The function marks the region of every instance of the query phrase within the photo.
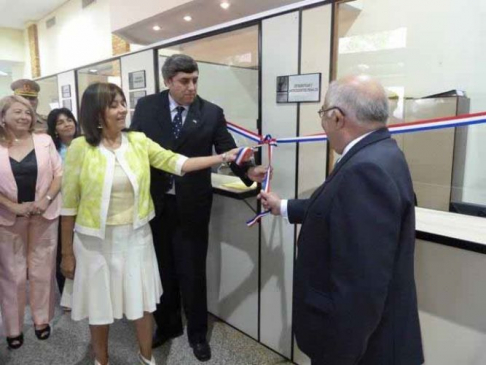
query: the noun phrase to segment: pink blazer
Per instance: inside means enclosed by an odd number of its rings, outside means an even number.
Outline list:
[[[37,134],[33,133],[33,139],[37,162],[37,178],[35,199],[37,200],[46,195],[54,178],[58,176],[62,176],[62,162],[60,157],[50,136],[46,134]],[[17,185],[10,165],[8,147],[0,145],[0,194],[11,200],[16,202],[18,196]],[[61,201],[60,194],[51,203],[46,211],[44,212],[43,217],[50,220],[58,217],[60,213]],[[15,214],[10,212],[2,205],[0,205],[0,225],[11,226],[15,223],[16,218]]]

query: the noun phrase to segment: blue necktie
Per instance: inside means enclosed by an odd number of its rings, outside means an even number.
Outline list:
[[[184,112],[185,108],[181,106],[176,107],[177,113],[174,118],[172,122],[172,126],[173,134],[175,139],[178,139],[179,136],[182,128],[183,123],[182,122],[182,113]],[[172,188],[174,184],[174,176],[170,174],[169,181],[169,185],[168,190],[172,189]]]
[[[177,113],[175,116],[173,120],[172,126],[174,138],[177,139],[178,139],[179,136],[182,128],[183,123],[182,122],[182,113],[184,112],[185,108],[181,106],[176,107]]]

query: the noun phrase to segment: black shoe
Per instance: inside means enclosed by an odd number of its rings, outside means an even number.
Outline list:
[[[195,343],[190,345],[193,349],[194,354],[197,359],[202,362],[207,361],[211,359],[211,349],[208,342],[206,341],[202,342]]]
[[[23,334],[18,335],[20,336],[14,337],[6,337],[8,346],[11,349],[16,349],[20,348],[23,344],[24,340]]]
[[[179,337],[184,334],[182,328],[181,330],[171,333],[159,333],[159,330],[155,331],[152,342],[152,349],[162,346],[163,344],[172,339]]]
[[[47,340],[50,336],[51,332],[51,328],[49,324],[44,328],[39,330],[35,329],[34,330],[36,337],[40,340]]]

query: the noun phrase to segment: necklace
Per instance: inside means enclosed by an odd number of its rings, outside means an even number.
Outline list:
[[[25,138],[20,138],[14,137],[14,143],[20,143],[29,139],[31,137],[29,136]]]

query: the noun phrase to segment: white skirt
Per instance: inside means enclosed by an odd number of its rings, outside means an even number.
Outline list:
[[[107,226],[104,240],[91,236],[78,233],[74,234],[73,246],[76,263],[75,275],[72,290],[67,286],[63,292],[61,305],[72,308],[72,320],[82,320],[88,317],[90,325],[101,325],[113,323],[115,319],[120,319],[125,315],[130,321],[143,317],[144,312],[154,312],[162,294],[162,289],[150,226],[147,224],[134,231],[132,225],[112,226]]]

